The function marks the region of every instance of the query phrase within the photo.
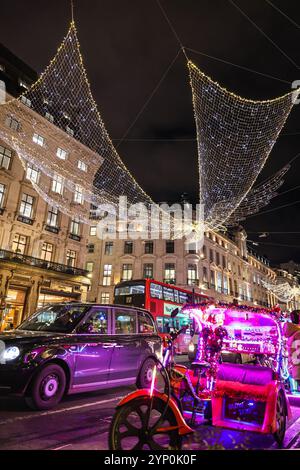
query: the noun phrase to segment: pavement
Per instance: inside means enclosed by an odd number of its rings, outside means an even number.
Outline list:
[[[9,450],[108,450],[108,432],[111,419],[118,401],[128,393],[133,391],[135,387],[123,387],[90,393],[70,396],[65,398],[56,409],[42,412],[35,412],[28,409],[22,400],[8,399],[0,399],[0,450]],[[184,439],[183,448],[188,449],[269,449],[276,448],[272,437],[254,433],[226,430],[205,425],[197,426],[194,433]],[[286,435],[285,448],[300,449],[300,397],[291,399],[293,418],[289,423]]]

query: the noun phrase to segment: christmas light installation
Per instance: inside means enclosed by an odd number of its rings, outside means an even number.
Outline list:
[[[281,169],[265,181],[258,185],[253,187],[248,193],[234,212],[230,216],[225,223],[226,226],[232,226],[237,225],[238,222],[246,219],[250,215],[259,212],[259,210],[269,204],[270,201],[278,194],[277,191],[282,185],[284,182],[284,176],[290,168],[290,165],[286,165]]]
[[[205,224],[212,229],[217,229],[224,225],[250,191],[265,163],[290,112],[298,94],[297,90],[271,100],[257,101],[240,97],[228,91],[202,72],[194,63],[189,60],[188,67],[192,92],[197,138],[198,151],[200,204],[203,204]]]
[[[263,286],[264,287],[276,297],[280,302],[287,303],[294,300],[297,296],[300,296],[300,287],[298,286],[292,286],[287,282],[285,282],[271,283],[262,279],[261,281]]]
[[[104,204],[117,206],[119,196],[126,195],[129,205],[140,201],[148,207],[152,202],[151,198],[145,193],[121,160],[107,132],[92,95],[80,50],[75,23],[72,21],[67,34],[52,61],[37,81],[17,99],[11,99],[0,106],[0,138],[15,150],[25,168],[32,164],[40,173],[38,180],[31,181],[37,192],[50,204],[86,223],[90,223],[89,212],[84,204],[73,204],[75,193],[80,194],[79,200],[92,204],[96,208]],[[62,191],[53,191],[51,185],[56,178],[63,187]],[[14,127],[10,125],[12,119],[17,123]],[[38,138],[45,135],[45,142]],[[41,120],[38,114],[49,121]]]

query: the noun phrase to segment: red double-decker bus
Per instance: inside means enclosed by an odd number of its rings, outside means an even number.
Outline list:
[[[191,302],[198,303],[208,299],[206,295],[193,292],[177,286],[150,279],[124,281],[116,285],[114,291],[114,303],[121,305],[131,305],[147,309],[155,319],[160,333],[164,334],[168,334],[174,329],[179,329],[186,325],[190,325],[190,320],[187,315],[181,312],[181,307],[185,304]],[[180,335],[177,345],[177,353],[187,353],[191,337],[190,330],[187,331],[185,335]],[[179,312],[173,320],[171,314],[175,308],[179,308]]]

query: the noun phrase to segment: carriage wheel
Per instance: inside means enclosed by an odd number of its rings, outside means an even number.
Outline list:
[[[283,394],[280,390],[277,397],[276,408],[276,431],[274,434],[274,438],[277,443],[279,447],[282,447],[284,439],[286,428],[286,407]]]
[[[158,398],[140,397],[129,402],[117,409],[112,421],[109,436],[109,446],[111,450],[180,450],[182,438],[178,433],[177,422],[172,410],[168,407],[161,421],[156,425],[158,421],[165,409],[165,402]],[[152,405],[151,413],[149,418],[149,410]]]

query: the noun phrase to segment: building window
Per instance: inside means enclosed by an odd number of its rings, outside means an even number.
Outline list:
[[[54,122],[54,118],[53,115],[48,112],[45,113],[45,117],[49,122],[53,123]]]
[[[151,263],[146,263],[148,264],[144,264],[143,269],[143,278],[146,278],[153,279],[154,275],[153,274],[153,264]]]
[[[66,126],[66,131],[72,138],[74,135],[74,130],[68,126]]]
[[[194,264],[189,264],[187,274],[188,274],[187,279],[187,284],[189,285],[193,285],[197,284],[197,266]]]
[[[67,266],[74,267],[75,267],[76,259],[76,252],[73,250],[67,250],[66,261]]]
[[[223,269],[226,269],[227,265],[225,256],[223,256],[222,259],[222,263]]]
[[[40,173],[38,168],[33,165],[29,163],[27,164],[26,175],[26,179],[27,179],[35,183],[38,183]]]
[[[33,208],[34,201],[34,197],[33,197],[30,195],[23,193],[22,196],[19,212],[19,214],[25,217],[32,218]]]
[[[45,142],[43,137],[40,135],[36,133],[34,133],[32,141],[38,145],[43,147]]]
[[[59,215],[58,209],[54,207],[50,207],[48,211],[47,218],[47,225],[53,227],[58,227],[58,213]]]
[[[19,79],[19,86],[27,90],[28,90],[29,86],[27,82],[20,78]]]
[[[57,148],[56,156],[60,159],[62,160],[66,160],[67,156],[67,152],[61,148]]]
[[[105,243],[105,247],[104,254],[107,255],[112,255],[113,251],[113,242],[107,242]]]
[[[87,167],[86,163],[80,160],[78,162],[78,169],[83,170],[81,171],[87,172]]]
[[[106,286],[110,286],[111,284],[112,269],[112,265],[110,264],[104,264],[103,279],[103,285]]]
[[[92,262],[87,262],[86,265],[86,270],[91,273],[92,272],[94,267],[94,263]]]
[[[101,295],[101,304],[109,304],[110,302],[110,294],[107,292],[102,292]]]
[[[52,191],[56,193],[61,194],[63,193],[63,188],[64,178],[61,176],[57,174],[56,173],[53,177],[52,184]]]
[[[202,249],[202,254],[201,258],[206,259],[207,257],[207,249],[205,245],[204,245]]]
[[[146,242],[145,243],[145,254],[153,254],[153,241],[148,241]]]
[[[208,281],[208,274],[207,267],[203,266],[203,281],[206,285]]]
[[[72,219],[70,225],[70,233],[73,235],[79,235],[80,233],[80,223],[76,219]]]
[[[50,261],[52,260],[53,252],[53,245],[49,243],[45,242],[43,242],[42,246],[41,255],[41,259],[48,261]]]
[[[90,229],[90,236],[96,236],[97,231],[97,227],[95,226],[91,226]]]
[[[9,169],[11,163],[12,155],[12,151],[0,145],[0,167],[7,169]]]
[[[220,263],[220,253],[218,252],[216,252],[216,263],[219,267]]]
[[[174,253],[174,240],[168,240],[170,241],[166,241],[166,253]]]
[[[94,253],[94,244],[89,244],[87,245],[88,253]]]
[[[29,107],[31,107],[31,100],[25,96],[23,95],[22,94],[21,99],[22,103]]]
[[[79,204],[83,204],[83,192],[82,187],[76,184],[75,187],[74,198],[74,202]]]
[[[176,277],[175,268],[175,264],[171,263],[166,263],[165,266],[164,273],[165,273],[164,277],[164,281],[171,284],[175,283]]]
[[[133,252],[133,242],[129,241],[126,241],[124,244],[124,254],[132,254]]]
[[[25,254],[27,245],[27,237],[23,235],[17,234],[15,235],[14,236],[12,246],[12,251],[16,253],[23,254]]]
[[[19,131],[21,127],[20,122],[16,119],[11,116],[7,116],[6,120],[5,122],[6,126],[15,131]]]
[[[222,273],[219,271],[217,271],[217,291],[221,293],[222,291]]]
[[[215,262],[214,261],[214,254],[213,249],[212,251],[210,248],[209,253],[210,258],[209,258],[211,263]]]
[[[210,288],[215,289],[215,272],[216,271],[212,270],[210,272]]]
[[[0,183],[0,208],[2,208],[4,204],[4,199],[5,195],[6,187],[4,184]]]
[[[122,281],[128,281],[132,279],[132,275],[133,273],[132,268],[132,264],[123,264],[122,271]]]

